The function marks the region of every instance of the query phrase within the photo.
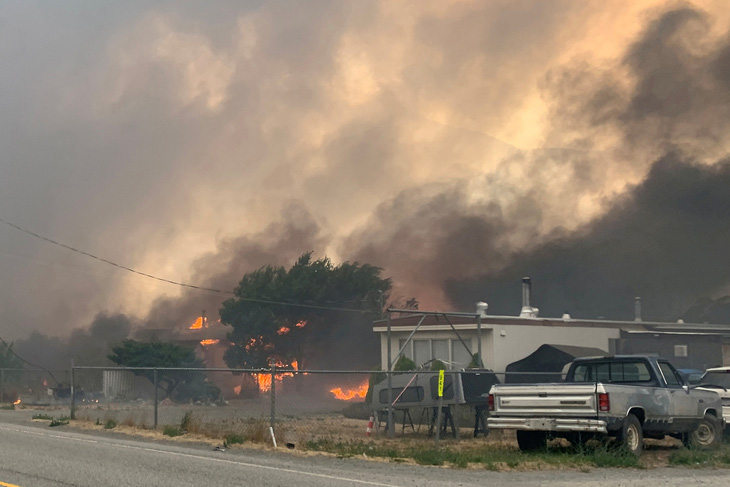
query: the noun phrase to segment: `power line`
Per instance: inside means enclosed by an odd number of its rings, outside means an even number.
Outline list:
[[[52,244],[94,259],[107,264],[138,275],[161,282],[195,290],[236,296],[235,292],[185,283],[160,277],[134,269],[65,244],[26,229],[4,219],[0,217],[0,222],[5,224],[19,231]],[[237,296],[237,299],[243,301],[286,306],[291,306],[304,308],[337,311],[342,311],[362,313],[368,313],[370,310],[313,305],[243,297]]]

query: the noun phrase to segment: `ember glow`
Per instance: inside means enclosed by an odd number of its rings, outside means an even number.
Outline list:
[[[206,340],[201,340],[200,343],[202,346],[206,346],[218,344],[220,340],[216,339],[204,339]]]
[[[367,379],[356,389],[347,389],[346,391],[341,388],[335,388],[330,390],[336,399],[345,401],[349,401],[355,399],[361,398],[365,398],[368,390],[369,384]]]
[[[292,330],[288,327],[284,327],[283,325],[277,332],[278,335],[283,335],[287,334]]]

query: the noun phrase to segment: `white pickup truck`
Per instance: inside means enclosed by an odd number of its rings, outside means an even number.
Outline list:
[[[490,417],[487,422],[489,429],[515,429],[519,446],[522,451],[545,448],[548,438],[563,437],[575,444],[599,436],[615,437],[631,454],[640,455],[643,449],[644,438],[662,438],[667,435],[682,439],[690,447],[716,447],[721,440],[724,424],[720,397],[715,392],[690,388],[667,360],[644,356],[610,356],[577,359],[572,362],[563,383],[543,384],[497,384],[490,389],[489,400]]]

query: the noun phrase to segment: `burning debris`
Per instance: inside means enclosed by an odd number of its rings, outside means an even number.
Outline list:
[[[356,399],[364,399],[367,394],[369,385],[369,381],[365,380],[362,384],[355,389],[347,389],[346,391],[339,387],[330,390],[329,392],[333,394],[336,399],[346,401],[350,401]]]

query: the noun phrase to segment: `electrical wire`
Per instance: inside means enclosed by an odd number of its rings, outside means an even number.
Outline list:
[[[0,217],[0,222],[33,237],[61,247],[126,271],[151,279],[161,282],[199,291],[209,292],[219,294],[236,296],[237,299],[242,301],[276,305],[335,311],[340,311],[360,313],[370,313],[370,310],[314,305],[271,300],[260,299],[237,296],[235,292],[185,283],[160,277],[137,270],[65,244],[26,229],[4,219]]]

